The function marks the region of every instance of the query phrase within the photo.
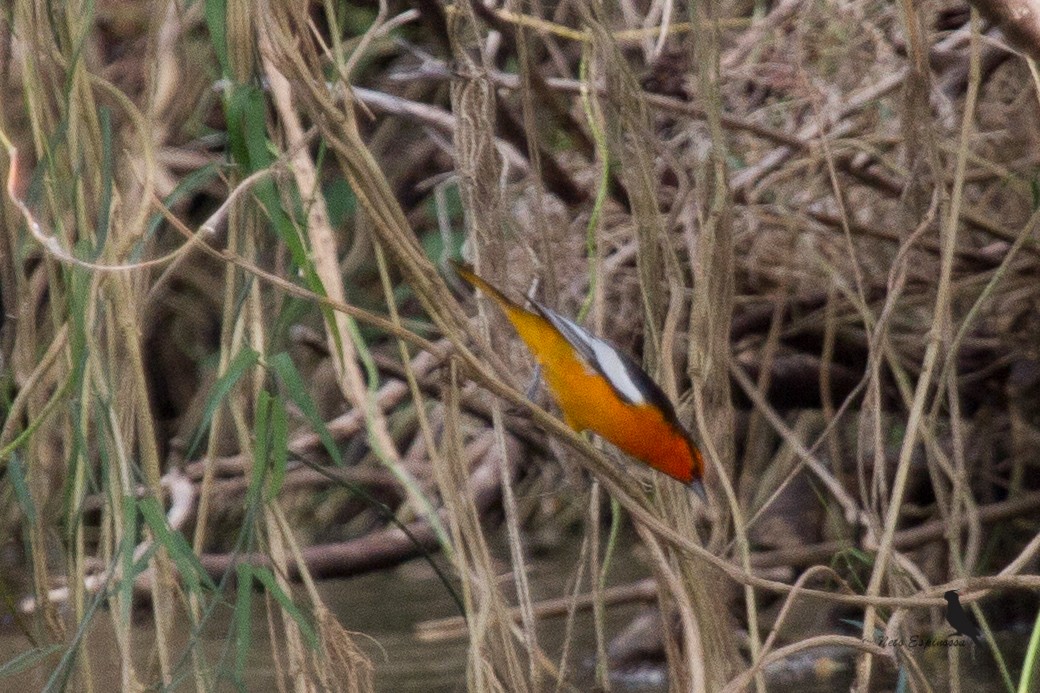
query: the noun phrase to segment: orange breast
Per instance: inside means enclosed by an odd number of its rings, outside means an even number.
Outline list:
[[[633,405],[622,400],[601,374],[587,367],[577,356],[573,348],[555,328],[540,316],[521,309],[506,311],[521,337],[541,364],[546,381],[568,424],[576,430],[591,430],[631,456],[686,484],[701,476],[700,456],[695,457],[685,436],[666,420],[655,407],[647,405]]]

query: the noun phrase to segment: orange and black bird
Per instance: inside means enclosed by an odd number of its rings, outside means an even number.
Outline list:
[[[960,603],[957,591],[952,590],[944,592],[944,596],[947,602],[945,617],[951,626],[955,629],[957,634],[971,638],[977,646],[981,643],[979,640],[981,633],[979,629],[970,619]]]
[[[453,262],[453,266],[463,279],[482,291],[502,309],[541,367],[546,381],[566,423],[576,431],[588,430],[596,433],[626,453],[690,487],[703,497],[704,459],[688,431],[679,422],[672,404],[658,385],[631,358],[611,344],[534,300],[529,301],[534,310],[527,310],[511,300],[467,266]]]

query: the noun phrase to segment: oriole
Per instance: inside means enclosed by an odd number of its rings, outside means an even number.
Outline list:
[[[452,262],[460,276],[499,305],[541,367],[549,387],[566,423],[576,431],[591,430],[633,457],[693,488],[703,498],[703,457],[688,432],[678,420],[672,404],[657,384],[628,356],[609,343],[593,335],[579,325],[531,299],[534,312],[517,304],[467,266]]]

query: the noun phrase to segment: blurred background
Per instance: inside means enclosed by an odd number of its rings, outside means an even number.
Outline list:
[[[1009,3],[831,1],[395,2],[192,0],[9,0],[0,11],[0,134],[5,187],[0,213],[0,675],[11,690],[750,690],[1032,690],[1036,688],[1040,415],[1040,244],[1040,85],[1034,27]],[[707,503],[594,438],[567,432],[506,319],[473,298],[446,263],[463,257],[517,300],[529,294],[629,352],[660,383],[709,460]],[[967,646],[944,619],[944,590],[957,589],[984,642]]]

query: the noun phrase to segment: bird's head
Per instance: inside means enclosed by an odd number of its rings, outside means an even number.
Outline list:
[[[944,593],[945,599],[949,602],[953,602],[958,600],[958,592],[955,590],[949,590]]]

